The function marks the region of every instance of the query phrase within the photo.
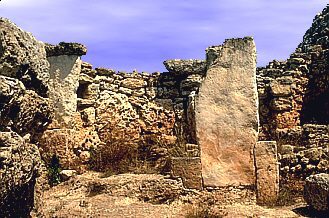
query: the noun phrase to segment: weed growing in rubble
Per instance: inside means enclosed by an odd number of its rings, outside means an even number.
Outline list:
[[[52,186],[59,184],[61,181],[60,172],[61,170],[59,160],[57,156],[55,155],[53,155],[50,162],[48,166],[48,172],[49,184]]]

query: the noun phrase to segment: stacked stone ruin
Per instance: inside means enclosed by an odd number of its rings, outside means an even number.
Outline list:
[[[0,19],[0,200],[0,211],[7,215],[18,205],[27,205],[19,208],[25,214],[34,207],[37,212],[38,198],[42,189],[45,168],[55,156],[63,169],[75,170],[82,173],[89,169],[94,150],[109,145],[103,135],[111,130],[109,126],[125,130],[125,139],[138,144],[142,155],[152,172],[168,174],[175,178],[182,178],[185,188],[204,189],[220,187],[257,188],[258,204],[276,204],[280,184],[295,184],[304,181],[307,176],[318,173],[329,173],[329,114],[328,87],[329,6],[314,18],[312,26],[306,33],[303,41],[287,61],[272,61],[267,67],[256,68],[256,48],[252,37],[225,40],[224,45],[207,47],[205,60],[168,60],[163,63],[169,72],[157,73],[119,72],[103,68],[93,68],[91,64],[82,61],[81,56],[87,53],[85,46],[77,43],[44,44],[6,19]]]

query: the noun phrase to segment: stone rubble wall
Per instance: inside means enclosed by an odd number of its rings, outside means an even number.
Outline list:
[[[78,110],[81,115],[83,127],[94,129],[97,133],[101,141],[103,141],[103,135],[107,130],[107,125],[114,125],[118,128],[126,128],[126,132],[135,140],[138,145],[144,151],[144,157],[146,161],[155,163],[154,166],[159,171],[169,163],[169,157],[198,157],[200,154],[195,135],[194,108],[194,97],[197,93],[202,80],[205,74],[205,61],[197,60],[171,60],[164,63],[169,72],[148,74],[149,73],[134,73],[116,72],[109,69],[100,68],[92,69],[91,65],[87,63],[83,63],[79,79],[78,98]]]
[[[327,6],[322,12],[316,16],[311,27],[306,33],[303,41],[287,61],[274,61],[264,68],[257,68],[257,82],[259,98],[260,128],[259,140],[270,140],[277,141],[280,165],[280,175],[282,184],[289,177],[299,180],[303,180],[309,175],[322,172],[328,172],[329,168],[329,148],[328,144],[329,104],[328,98],[329,92],[328,86],[329,82],[328,51],[328,31],[329,7]]]
[[[37,205],[40,177],[45,169],[40,158],[48,165],[53,157],[59,158],[61,169],[76,169],[81,173],[89,169],[94,150],[112,142],[106,141],[106,134],[114,129],[124,130],[120,138],[138,145],[139,161],[148,162],[150,168],[157,172],[164,173],[171,169],[177,177],[183,177],[183,185],[201,189],[203,185],[201,173],[200,142],[197,136],[196,109],[200,86],[205,80],[209,66],[220,60],[221,46],[211,47],[217,51],[208,54],[206,60],[171,60],[163,62],[169,72],[151,74],[134,72],[128,73],[101,68],[92,69],[92,65],[81,61],[80,57],[86,53],[86,47],[77,43],[66,43],[62,42],[57,45],[44,44],[6,19],[0,17],[0,185],[1,189],[0,213],[10,216],[12,208],[22,208],[22,215],[26,215],[32,210],[33,204]],[[280,168],[280,182],[291,176],[302,181],[308,175],[329,170],[329,118],[328,28],[329,5],[314,20],[312,26],[306,33],[303,41],[287,61],[273,61],[266,67],[258,68],[256,77],[259,100],[259,141],[276,141]],[[220,64],[225,68],[230,68],[230,62]],[[26,207],[21,207],[20,202],[25,202]],[[264,163],[274,166],[274,162]],[[277,193],[276,189],[270,193]]]

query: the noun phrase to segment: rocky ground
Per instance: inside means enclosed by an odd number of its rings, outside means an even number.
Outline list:
[[[281,207],[264,207],[256,205],[255,198],[252,190],[244,190],[237,188],[229,188],[213,190],[195,191],[184,189],[181,181],[171,179],[165,176],[150,174],[123,174],[102,178],[102,174],[91,172],[86,173],[75,177],[50,189],[44,193],[43,202],[43,211],[46,217],[157,217],[309,217],[305,203],[301,200],[297,201],[294,205]]]

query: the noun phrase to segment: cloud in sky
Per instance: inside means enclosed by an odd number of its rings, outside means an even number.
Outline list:
[[[24,29],[32,33],[40,40],[51,43],[57,43],[61,41],[84,43],[88,48],[88,54],[82,58],[96,66],[102,66],[122,70],[130,71],[134,69],[151,72],[165,70],[162,64],[163,60],[176,58],[185,59],[194,58],[201,59],[205,57],[205,48],[211,45],[219,45],[227,38],[249,36],[254,36],[256,42],[258,57],[258,65],[262,66],[274,59],[286,59],[302,40],[302,36],[310,26],[315,15],[326,6],[327,0],[292,0],[288,1],[278,0],[274,1],[256,0],[207,0],[203,1],[195,0],[178,1],[170,0],[101,0],[95,1],[61,0],[1,0],[0,5],[0,16],[8,18]]]

